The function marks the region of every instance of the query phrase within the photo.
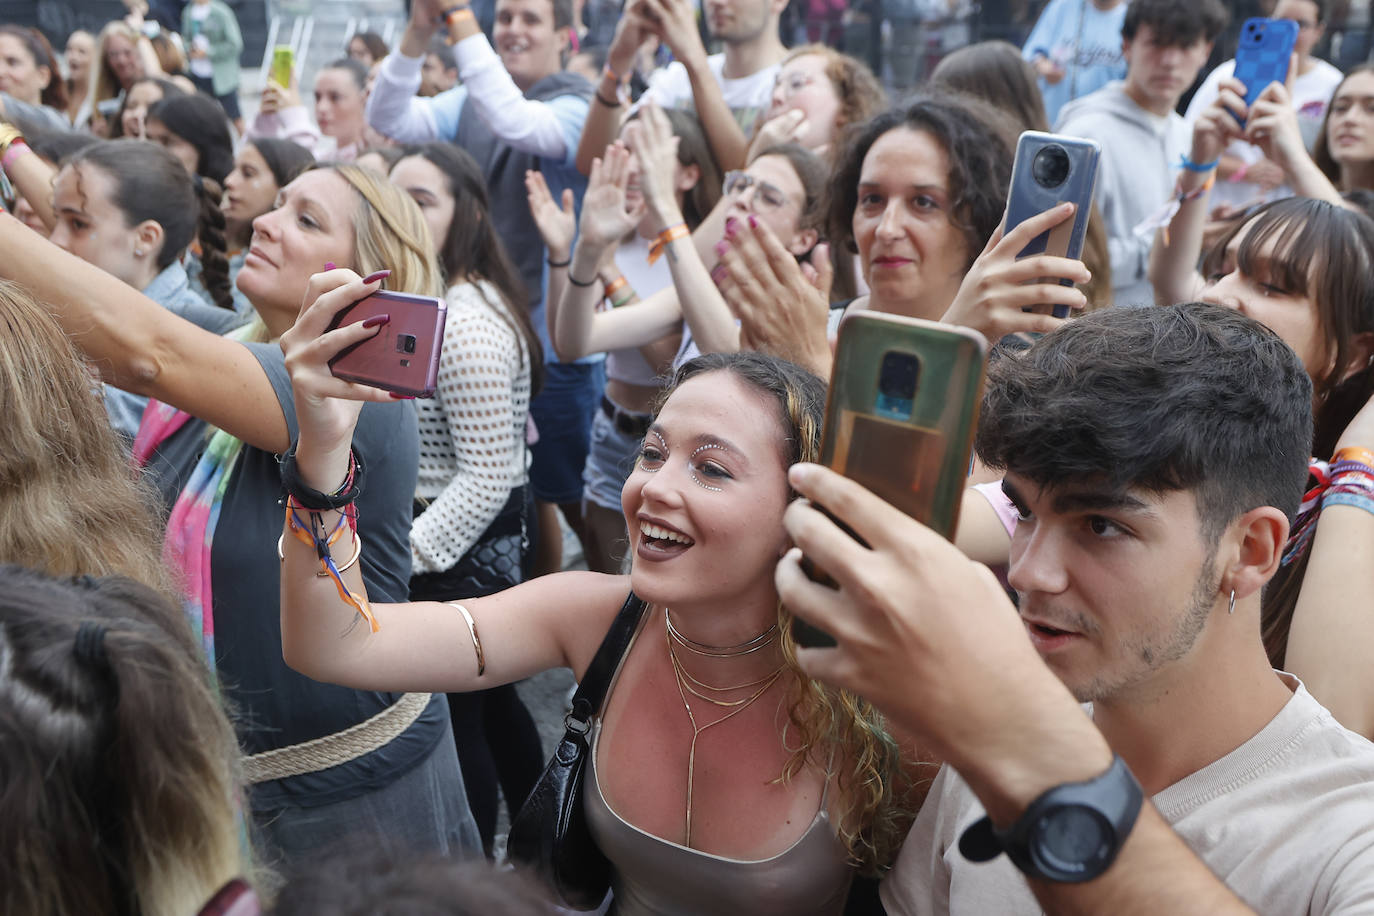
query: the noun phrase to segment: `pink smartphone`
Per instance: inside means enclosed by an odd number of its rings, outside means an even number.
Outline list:
[[[438,298],[382,290],[365,297],[337,314],[329,329],[359,322],[379,313],[389,314],[390,319],[374,336],[346,348],[329,361],[331,372],[335,377],[414,397],[429,398],[435,394],[447,310],[446,303]]]

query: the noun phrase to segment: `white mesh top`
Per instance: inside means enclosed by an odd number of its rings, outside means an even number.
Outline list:
[[[418,401],[420,443],[417,496],[431,504],[415,521],[410,538],[414,574],[449,570],[470,549],[503,507],[512,489],[526,482],[525,434],[531,385],[529,357],[498,289],[486,282],[454,284],[446,295],[448,307],[436,397]]]

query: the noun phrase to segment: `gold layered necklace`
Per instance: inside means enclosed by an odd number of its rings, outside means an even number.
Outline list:
[[[778,679],[786,668],[783,664],[769,674],[748,683],[730,686],[718,686],[707,684],[695,678],[686,671],[678,658],[675,643],[697,655],[719,659],[745,656],[754,653],[771,644],[777,633],[776,624],[753,639],[733,647],[715,647],[692,641],[678,632],[672,623],[669,611],[665,607],[665,638],[678,689],[693,732],[689,752],[685,814],[685,846],[691,847],[695,752],[698,738],[707,729],[727,721],[745,710],[762,696]],[[688,693],[715,706],[729,710],[717,719],[702,725],[698,724],[687,697]],[[726,700],[713,695],[754,688],[752,693],[742,699]]]

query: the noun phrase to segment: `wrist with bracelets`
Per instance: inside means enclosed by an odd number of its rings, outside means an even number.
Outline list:
[[[1206,163],[1197,163],[1185,154],[1180,157],[1180,167],[1185,170],[1196,173],[1204,173],[1212,171],[1217,168],[1220,162],[1220,157]]]
[[[358,459],[355,451],[350,448],[349,457],[349,469],[344,481],[334,493],[327,494],[308,486],[300,474],[296,459],[295,445],[282,456],[280,467],[283,490],[292,501],[302,509],[313,512],[340,510],[356,501],[362,490],[364,467]]]
[[[653,264],[661,257],[671,243],[677,240],[690,237],[690,231],[683,221],[662,230],[651,245],[647,263]]]
[[[459,25],[469,23],[476,27],[476,18],[469,5],[463,4],[444,11],[441,17],[448,34],[445,42],[451,45],[456,44],[460,39],[457,33]]]

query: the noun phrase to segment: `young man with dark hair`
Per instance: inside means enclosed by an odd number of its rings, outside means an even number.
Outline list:
[[[1310,385],[1298,356],[1260,324],[1219,306],[1190,304],[1149,309],[1106,309],[1070,323],[991,368],[976,447],[986,464],[1005,471],[1004,489],[1019,513],[1007,579],[1020,598],[1014,610],[989,570],[854,483],[815,465],[793,468],[792,484],[864,538],[861,544],[804,500],[790,507],[785,523],[798,548],[781,561],[776,579],[786,607],[836,636],[838,649],[798,652],[807,673],[860,693],[945,762],[882,892],[888,913],[1369,913],[1374,896],[1374,745],[1337,724],[1294,677],[1272,670],[1260,640],[1260,592],[1277,568],[1305,486],[1312,425]],[[832,589],[807,579],[798,563],[802,551],[839,583]]]
[[[1154,230],[1137,232],[1137,227],[1174,197],[1174,174],[1189,146],[1189,128],[1175,110],[1183,93],[1192,85],[1209,56],[1213,40],[1226,24],[1227,13],[1218,0],[1132,0],[1126,11],[1122,31],[1122,47],[1127,66],[1126,77],[1063,106],[1056,131],[1095,140],[1103,147],[1096,199],[1106,225],[1112,273],[1114,301],[1119,305],[1150,305],[1156,301],[1146,273]]]
[[[1299,29],[1294,51],[1297,57],[1296,71],[1290,74],[1291,99],[1309,153],[1320,130],[1328,102],[1342,78],[1342,71],[1312,54],[1315,45],[1323,38],[1330,0],[1278,0],[1272,12],[1272,18],[1293,21]],[[1212,206],[1224,206],[1232,210],[1292,195],[1292,190],[1286,186],[1282,167],[1266,159],[1259,147],[1238,138],[1231,142],[1220,158],[1210,201]],[[1221,80],[1234,76],[1235,62],[1234,58],[1223,62],[1210,72],[1189,103],[1185,117],[1191,128],[1198,118],[1218,97]]]

